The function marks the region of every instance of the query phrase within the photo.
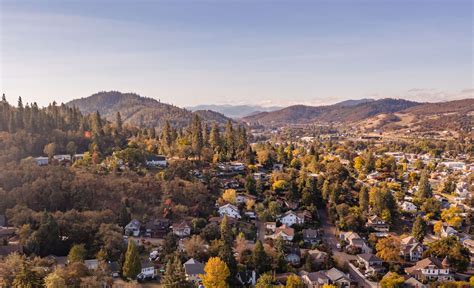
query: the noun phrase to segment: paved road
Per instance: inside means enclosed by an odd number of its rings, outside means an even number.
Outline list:
[[[334,257],[338,263],[342,265],[347,263],[351,260],[355,260],[357,256],[347,254],[338,250],[336,245],[340,242],[337,235],[337,230],[335,226],[329,221],[326,210],[324,209],[319,209],[319,214],[321,222],[321,228],[323,231],[323,240],[331,249],[333,253]]]

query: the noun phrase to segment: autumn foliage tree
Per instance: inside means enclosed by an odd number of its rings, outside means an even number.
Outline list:
[[[218,257],[211,257],[206,264],[204,268],[205,274],[199,276],[202,278],[204,287],[223,288],[228,287],[227,280],[230,275],[230,272],[227,264]]]
[[[128,247],[125,256],[125,261],[123,265],[123,275],[128,278],[134,279],[140,273],[141,269],[141,264],[138,249],[134,241],[130,239],[128,242]]]

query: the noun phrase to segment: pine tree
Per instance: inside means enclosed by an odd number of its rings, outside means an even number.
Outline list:
[[[128,247],[125,256],[125,261],[123,265],[123,275],[128,278],[135,279],[138,274],[140,273],[141,269],[141,264],[137,246],[136,245],[135,243],[131,238],[128,242]]]
[[[221,239],[225,244],[226,245],[232,245],[233,241],[233,237],[232,232],[229,225],[227,215],[224,215],[224,216],[221,222],[220,227]]]
[[[426,223],[422,217],[421,216],[417,216],[412,228],[412,236],[416,239],[421,243],[423,240],[426,234]]]
[[[2,102],[7,103],[6,96],[3,92],[2,97]]]
[[[228,120],[225,131],[225,148],[226,156],[228,160],[233,160],[235,156],[235,138],[233,126],[231,120]]]
[[[189,283],[186,279],[185,271],[181,262],[176,255],[168,261],[166,267],[165,273],[161,282],[166,288],[183,288],[190,287]]]
[[[199,161],[201,159],[201,155],[204,144],[202,132],[202,128],[201,121],[198,115],[196,113],[194,116],[191,130],[192,134],[192,146],[194,155],[198,157]]]
[[[257,272],[257,273],[261,274],[269,270],[270,269],[268,261],[268,257],[264,249],[262,242],[258,240],[255,245],[252,254],[252,262],[254,267]]]
[[[211,129],[209,137],[209,142],[210,146],[216,154],[220,152],[221,139],[219,129],[217,124],[215,123],[213,123]]]
[[[359,193],[359,208],[364,212],[368,212],[369,200],[368,188],[364,185],[361,189]]]
[[[20,268],[14,279],[13,283],[13,287],[30,288],[37,288],[42,287],[41,282],[42,282],[38,274],[29,267],[27,263],[23,263]]]
[[[433,196],[432,189],[428,179],[428,175],[427,171],[423,171],[420,178],[418,185],[418,189],[416,192],[416,197],[421,200],[425,199],[430,198]]]
[[[117,112],[116,116],[116,120],[117,130],[120,134],[121,133],[123,128],[123,124],[120,112]]]
[[[171,152],[171,148],[172,142],[174,138],[172,136],[172,130],[169,121],[166,121],[166,122],[162,131],[161,136],[161,150],[163,154],[169,155]]]

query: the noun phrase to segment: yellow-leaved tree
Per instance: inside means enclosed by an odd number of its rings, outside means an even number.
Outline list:
[[[461,226],[462,222],[462,218],[460,216],[461,210],[456,206],[452,206],[448,209],[442,210],[441,216],[442,220],[446,222],[447,224],[456,228],[462,227]]]
[[[234,205],[236,204],[236,190],[234,189],[226,189],[222,195],[222,198],[225,202],[230,203]]]
[[[227,278],[231,275],[227,264],[218,257],[210,257],[204,268],[205,274],[200,276],[203,281],[204,287],[223,288],[228,288],[227,282]]]

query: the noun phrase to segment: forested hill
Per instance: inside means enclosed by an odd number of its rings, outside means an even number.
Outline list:
[[[359,121],[376,115],[382,113],[391,113],[403,110],[421,104],[416,102],[400,99],[392,99],[389,98],[372,101],[363,101],[359,104],[351,105],[338,105],[338,104],[327,106],[312,106],[298,105],[292,106],[279,110],[271,112],[266,112],[243,118],[248,123],[271,124],[289,124],[294,123],[298,124],[321,121],[322,122],[348,122]]]
[[[128,123],[136,126],[147,127],[163,127],[167,120],[172,126],[179,127],[187,126],[192,120],[194,113],[185,109],[169,104],[163,103],[152,98],[143,97],[134,93],[123,93],[116,91],[100,92],[85,98],[76,99],[65,104],[71,107],[75,105],[83,114],[89,114],[97,111],[108,120],[113,121],[119,111],[125,124]],[[197,112],[204,122],[217,122],[222,125],[227,122],[228,118],[221,114],[210,110]]]

